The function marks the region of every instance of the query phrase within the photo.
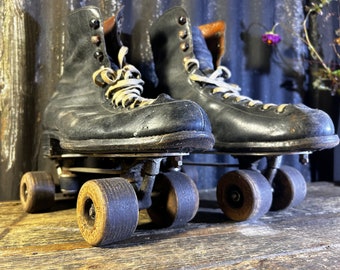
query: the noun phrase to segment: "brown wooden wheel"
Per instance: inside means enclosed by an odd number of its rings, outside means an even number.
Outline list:
[[[270,211],[275,211],[282,210],[287,208],[296,206],[302,202],[306,196],[307,190],[306,182],[302,174],[298,170],[293,167],[287,166],[283,166],[278,169],[272,184],[273,188],[273,200]]]
[[[235,221],[242,221],[259,218],[268,212],[272,201],[272,190],[270,185],[266,178],[263,175],[256,171],[248,170],[238,170],[229,172],[222,176],[217,185],[217,200],[221,209],[228,218]]]
[[[152,198],[152,205],[147,211],[152,221],[159,226],[164,227],[175,227],[184,225],[192,219],[196,215],[199,204],[199,195],[195,183],[186,174],[176,171],[170,171],[172,172],[162,173],[158,175],[155,181]]]
[[[97,180],[90,180],[83,184],[78,195],[77,204],[77,220],[80,231],[84,239],[90,244],[94,246],[104,246],[122,240],[129,238],[134,232],[137,226],[139,213],[138,201],[134,190],[131,184],[123,178],[109,178]]]
[[[34,213],[43,211],[47,210],[53,206],[55,198],[55,186],[51,175],[44,171],[34,171],[32,172],[28,172],[23,175],[20,182],[20,200],[24,210],[29,213]]]

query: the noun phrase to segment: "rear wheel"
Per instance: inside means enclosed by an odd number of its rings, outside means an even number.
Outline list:
[[[197,212],[199,204],[199,195],[195,183],[188,176],[183,173],[175,171],[163,173],[158,175],[155,181],[152,198],[152,204],[148,211],[148,213],[152,221],[159,226],[164,227],[175,227],[184,225],[192,219]]]
[[[28,172],[23,175],[20,182],[20,200],[24,210],[29,213],[34,213],[39,212],[50,209],[53,206],[55,198],[55,186],[51,175],[44,171],[34,171],[32,172]]]
[[[259,218],[268,212],[272,202],[272,190],[270,185],[266,178],[263,175],[256,171],[248,170],[236,170],[223,175],[219,181],[217,187],[217,200],[221,209],[228,218],[235,221],[242,221]]]
[[[302,202],[306,196],[307,190],[306,182],[302,174],[298,170],[293,167],[287,166],[283,166],[278,169],[272,184],[274,190],[273,195],[273,200],[272,205],[270,210],[275,211],[282,210],[287,208],[296,206]]]

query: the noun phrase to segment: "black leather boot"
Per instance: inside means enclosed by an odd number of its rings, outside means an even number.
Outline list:
[[[60,146],[61,152],[91,152],[95,153],[112,152],[126,153],[139,152],[158,152],[187,151],[199,149],[210,149],[213,145],[214,141],[208,117],[199,105],[191,101],[175,101],[167,95],[161,95],[154,99],[148,99],[141,96],[143,89],[143,82],[137,69],[125,62],[126,48],[121,44],[116,27],[117,23],[111,19],[104,35],[103,24],[99,10],[94,7],[85,7],[70,13],[68,20],[68,39],[66,60],[62,77],[44,113],[43,124],[46,152],[56,145]]]
[[[175,7],[164,14],[154,23],[150,30],[150,37],[156,70],[159,82],[159,88],[169,94],[176,99],[188,99],[197,102],[207,113],[210,119],[216,142],[214,148],[231,153],[286,153],[302,151],[311,151],[335,147],[340,139],[334,133],[334,126],[329,116],[322,111],[310,108],[301,104],[296,105],[288,104],[265,104],[261,102],[239,94],[239,86],[227,82],[230,76],[230,71],[225,67],[219,66],[215,69],[211,60],[207,59],[212,56],[200,39],[193,39],[193,30],[199,31],[198,28],[192,28],[187,13],[180,7]],[[202,60],[197,60],[196,48],[206,55]]]

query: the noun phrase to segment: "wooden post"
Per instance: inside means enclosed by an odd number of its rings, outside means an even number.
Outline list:
[[[80,1],[54,1],[38,0],[32,1],[18,0],[0,1],[0,201],[19,199],[19,185],[21,177],[25,172],[35,170],[49,170],[54,163],[42,157],[40,149],[42,128],[41,123],[43,111],[59,80],[63,69],[64,34],[66,27],[66,19],[69,11],[81,7]],[[99,0],[91,3],[101,8],[107,16],[112,14],[117,5],[115,1]]]
[[[29,144],[29,138],[32,137],[32,132],[25,129],[25,120],[29,118],[31,113],[29,106],[31,99],[30,87],[27,80],[27,76],[30,72],[26,63],[27,53],[26,49],[25,20],[25,16],[23,8],[23,0],[16,0],[12,1],[0,1],[0,8],[1,23],[0,40],[0,110],[1,114],[0,123],[0,136],[1,150],[0,171],[1,175],[0,182],[0,199],[5,200],[12,199],[18,196],[18,179],[24,168],[27,168],[31,160],[32,149]]]
[[[46,167],[48,162],[43,159],[40,153],[41,119],[42,113],[60,75],[62,63],[63,37],[64,18],[67,14],[67,1],[36,1],[32,3],[22,0],[13,0],[11,1],[0,1],[0,15],[1,19],[0,32],[0,149],[1,158],[0,163],[0,200],[9,200],[18,199],[19,193],[19,185],[22,174],[27,171],[40,169]]]

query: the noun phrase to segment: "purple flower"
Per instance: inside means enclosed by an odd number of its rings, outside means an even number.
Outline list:
[[[262,41],[268,45],[274,45],[278,44],[281,40],[281,39],[280,35],[275,33],[271,31],[269,32],[267,32],[262,35]]]
[[[276,23],[272,28],[270,31],[265,32],[262,36],[262,41],[268,45],[270,45],[270,46],[278,44],[281,40],[281,39],[280,35],[275,33],[275,30],[279,23]]]

